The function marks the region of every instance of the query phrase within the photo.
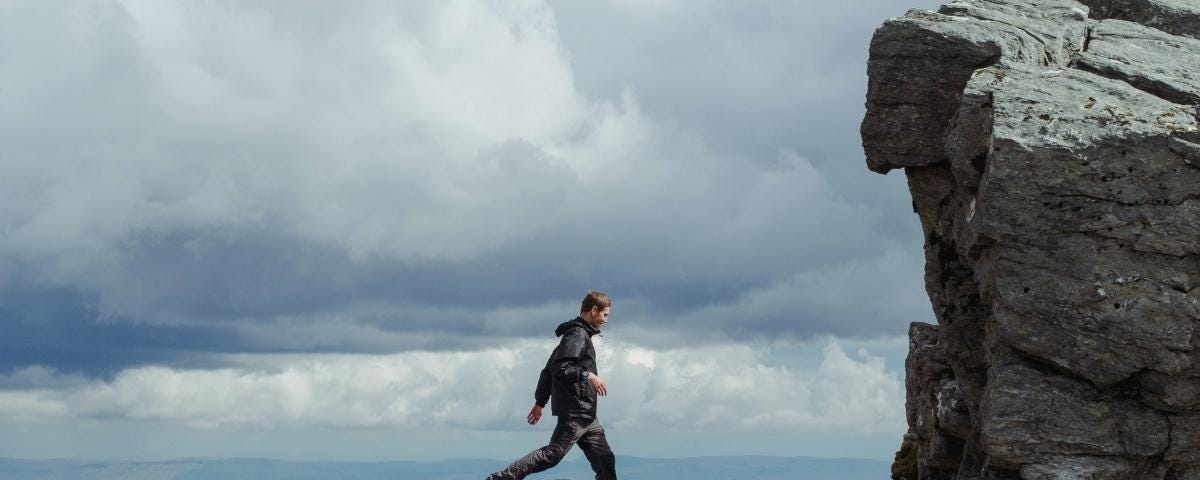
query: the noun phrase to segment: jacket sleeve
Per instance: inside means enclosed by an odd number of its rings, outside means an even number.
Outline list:
[[[541,370],[535,393],[535,404],[540,407],[545,407],[550,398],[551,390],[550,363],[554,357],[553,352],[548,360],[547,365]]]
[[[591,362],[586,361],[583,357],[587,342],[586,333],[577,328],[565,333],[562,337],[559,345],[547,368],[551,375],[565,381],[582,381],[582,374],[592,368]]]

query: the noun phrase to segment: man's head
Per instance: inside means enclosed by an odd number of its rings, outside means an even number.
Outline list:
[[[581,306],[580,316],[586,322],[597,329],[608,321],[611,308],[611,301],[607,295],[601,292],[589,291],[582,301]]]

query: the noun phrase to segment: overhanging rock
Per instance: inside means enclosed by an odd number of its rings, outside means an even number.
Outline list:
[[[913,328],[908,390],[909,437],[920,460],[893,478],[1200,479],[1200,387],[1200,108],[1200,42],[1196,28],[1200,4],[1183,0],[964,0],[947,4],[936,12],[914,10],[879,27],[872,42],[866,115],[861,130],[869,168],[880,173],[903,168],[925,236],[926,286],[939,325]],[[961,401],[963,416],[947,416],[936,400],[952,384]]]

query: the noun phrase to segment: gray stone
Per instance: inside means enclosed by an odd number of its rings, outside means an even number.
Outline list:
[[[953,178],[945,163],[928,167],[909,167],[906,171],[915,206],[920,215],[925,236],[926,271],[925,282],[938,322],[938,345],[947,352],[945,359],[950,366],[964,395],[969,410],[975,410],[986,382],[985,334],[986,322],[990,315],[990,306],[982,301],[974,272],[968,260],[959,255],[953,241],[953,232],[957,224],[952,220],[961,217],[958,213],[965,208],[961,199],[954,196]]]
[[[1200,377],[1172,375],[1148,371],[1142,373],[1138,377],[1140,399],[1145,403],[1163,411],[1172,412],[1184,412],[1200,409]],[[1193,359],[1193,366],[1198,365]]]
[[[1073,66],[1126,82],[1130,85],[1175,103],[1192,105],[1200,103],[1200,74],[1197,70],[1200,60],[1200,40],[1172,35],[1137,24],[1119,20],[1107,20],[1098,23],[1092,28],[1087,48],[1076,56]]]
[[[1172,465],[1164,479],[1165,480],[1200,480],[1200,466],[1183,464],[1179,465]]]
[[[903,167],[925,238],[925,285],[939,326],[914,326],[907,374],[909,431],[924,478],[1155,479],[1200,478],[1200,364],[1200,92],[1200,41],[1181,36],[1200,3],[1162,0],[1094,0],[1083,4],[1068,0],[960,0],[933,12],[916,10],[882,25],[872,40],[866,115],[861,128],[868,168],[881,173]]]
[[[953,478],[959,467],[965,437],[971,434],[973,428],[952,370],[946,362],[944,351],[939,344],[938,327],[922,323],[912,323],[909,330],[910,348],[906,363],[906,387],[907,393],[906,412],[910,429],[907,435],[915,446],[916,466],[914,480]]]
[[[1026,361],[1011,357],[1003,363],[992,367],[981,415],[980,436],[985,450],[989,455],[1014,463],[1023,464],[1043,462],[1047,459],[1074,456],[1102,456],[1149,457],[1162,454],[1168,445],[1169,424],[1166,416],[1128,399],[1111,400],[1089,383],[1043,371]]]
[[[1021,478],[1029,480],[1125,480],[1146,479],[1153,478],[1144,474],[1139,463],[1119,457],[1069,456],[1071,457],[1055,457],[1023,466],[1021,470]]]
[[[1002,56],[999,63],[1037,66],[1063,66],[1070,62],[1073,55],[1083,49],[1086,42],[1087,10],[1073,0],[958,0],[942,6],[937,12],[945,15],[978,20],[975,24],[999,39]]]
[[[883,173],[895,168],[927,165],[942,161],[944,154],[942,139],[958,103],[964,85],[974,71],[996,63],[1051,66],[1065,65],[1074,53],[1081,49],[1086,38],[1086,8],[1071,0],[979,0],[954,2],[946,6],[938,13],[920,10],[910,11],[906,16],[889,20],[875,32],[870,48],[867,106],[871,114],[865,117],[861,131],[870,169]]]
[[[1112,18],[1130,21],[1149,26],[1172,34],[1200,38],[1200,4],[1193,0],[1079,0],[1090,7],[1093,18]]]
[[[1173,415],[1169,417],[1171,426],[1170,431],[1170,445],[1164,456],[1165,460],[1177,464],[1200,465],[1200,413],[1188,413],[1190,414]]]

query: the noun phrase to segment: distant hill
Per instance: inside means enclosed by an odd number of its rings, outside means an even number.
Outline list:
[[[434,462],[395,461],[391,462],[295,462],[260,459],[186,459],[156,462],[96,462],[65,460],[37,460],[0,459],[0,480],[481,480],[508,462],[499,460],[459,459]],[[806,457],[730,456],[666,459],[619,456],[618,473],[623,480],[876,480],[889,477],[889,464],[883,461],[862,459],[830,459]],[[549,471],[527,477],[531,480],[585,480],[595,478],[583,457],[563,463]]]

